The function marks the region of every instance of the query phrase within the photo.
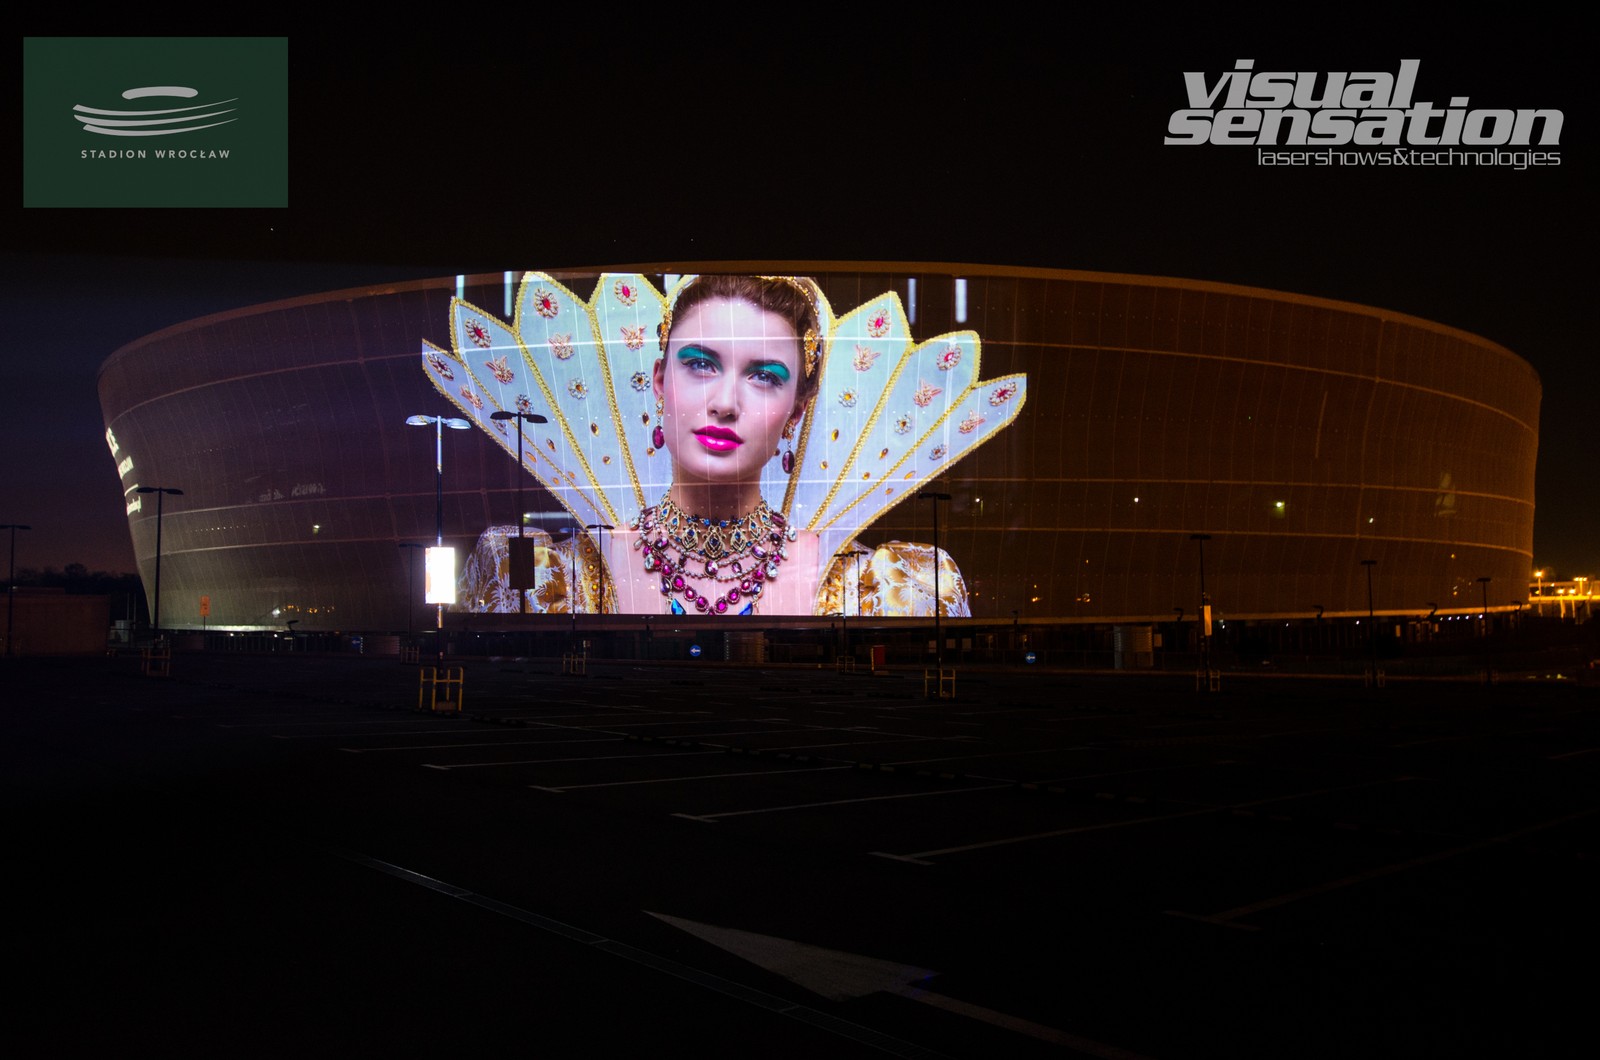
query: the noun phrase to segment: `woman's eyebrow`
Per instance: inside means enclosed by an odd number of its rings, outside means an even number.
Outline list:
[[[784,380],[790,379],[791,371],[782,360],[760,360],[751,362],[751,368],[757,370],[772,370],[780,374]]]
[[[721,355],[713,349],[696,343],[690,343],[681,347],[676,355],[681,358],[690,353],[716,360],[720,363]]]

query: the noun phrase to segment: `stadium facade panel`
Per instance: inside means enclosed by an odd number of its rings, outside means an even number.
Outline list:
[[[1372,559],[1378,610],[1449,608],[1481,603],[1485,576],[1491,606],[1522,597],[1531,563],[1540,384],[1530,365],[1497,344],[1442,325],[1373,308],[1284,293],[1175,279],[976,266],[736,263],[631,267],[665,291],[667,274],[753,271],[810,276],[839,311],[895,293],[918,340],[971,329],[979,335],[984,378],[1026,375],[1026,408],[927,487],[952,495],[940,509],[939,545],[960,565],[974,618],[1163,619],[1198,604],[1202,533],[1207,591],[1222,617],[1366,612],[1366,559]],[[156,506],[136,485],[180,487],[185,495],[167,498],[162,527],[162,619],[167,626],[373,630],[425,625],[420,557],[400,545],[432,543],[435,523],[435,432],[405,426],[408,415],[458,415],[419,367],[424,341],[449,349],[453,295],[509,323],[523,276],[516,273],[334,292],[187,321],[115,352],[100,370],[100,398],[147,595],[155,584]],[[503,447],[478,430],[446,433],[443,443],[443,537],[466,556],[486,529],[514,523],[518,469]],[[933,542],[932,507],[914,502],[892,507],[860,534],[862,543]],[[523,481],[530,528],[557,535],[575,519],[530,476]],[[599,269],[548,274],[582,297],[595,287]]]

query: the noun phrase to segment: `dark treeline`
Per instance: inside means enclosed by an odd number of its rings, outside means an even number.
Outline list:
[[[70,563],[63,568],[17,568],[16,585],[21,589],[36,588],[60,590],[68,594],[105,595],[108,599],[111,615],[114,620],[145,622],[148,616],[143,587],[138,574],[91,571],[82,563]]]
[[[62,569],[52,568],[19,568],[16,573],[16,585],[24,587],[60,588],[72,594],[104,594],[111,595],[143,592],[139,576],[131,573],[116,573],[104,571],[91,571],[81,563],[69,563]]]

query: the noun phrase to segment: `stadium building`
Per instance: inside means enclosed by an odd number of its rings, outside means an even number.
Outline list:
[[[674,266],[674,272],[779,272],[813,277],[838,313],[893,293],[917,341],[969,329],[979,335],[984,378],[1025,374],[1027,402],[1014,421],[926,486],[952,497],[939,506],[938,544],[960,564],[974,619],[1161,623],[1200,604],[1201,582],[1222,618],[1366,614],[1370,572],[1376,610],[1419,614],[1524,597],[1531,563],[1540,384],[1534,369],[1508,350],[1471,334],[1387,310],[1274,291],[1180,279],[982,266],[739,262]],[[99,396],[146,594],[155,592],[158,506],[138,485],[180,488],[161,513],[161,616],[166,627],[393,631],[424,622],[421,560],[411,545],[433,543],[436,514],[435,430],[406,426],[414,414],[458,416],[420,367],[424,342],[450,348],[453,297],[511,322],[523,275],[506,273],[349,290],[262,305],[181,323],[118,349],[101,368]],[[516,522],[518,466],[503,446],[478,430],[443,433],[442,509],[444,541],[469,554],[486,529]],[[888,510],[860,536],[865,543],[934,541],[934,506],[910,501]],[[574,520],[532,477],[523,478],[528,526],[557,534]],[[598,272],[547,274],[586,298]],[[515,616],[453,616],[480,629]],[[665,291],[666,269],[630,266]]]

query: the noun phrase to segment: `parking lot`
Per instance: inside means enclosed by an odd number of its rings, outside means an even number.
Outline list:
[[[671,1034],[705,1051],[864,1055],[1318,1056],[1560,1052],[1588,1000],[1565,966],[1595,939],[1584,910],[1595,880],[1600,731],[1593,692],[1554,682],[1406,682],[1379,691],[1332,679],[1228,679],[1221,694],[1197,694],[1188,675],[1095,675],[1010,670],[962,671],[955,699],[926,699],[919,671],[851,675],[820,669],[610,665],[563,677],[554,662],[506,660],[469,665],[460,714],[417,713],[417,667],[371,658],[178,656],[171,679],[140,678],[127,664],[22,663],[10,671],[6,775],[37,909],[24,951],[53,983],[25,1008],[24,1041],[96,1046],[138,1027],[169,1042],[255,1055],[330,1051],[353,1040],[401,1051],[512,1040],[570,1055],[646,1047]]]

